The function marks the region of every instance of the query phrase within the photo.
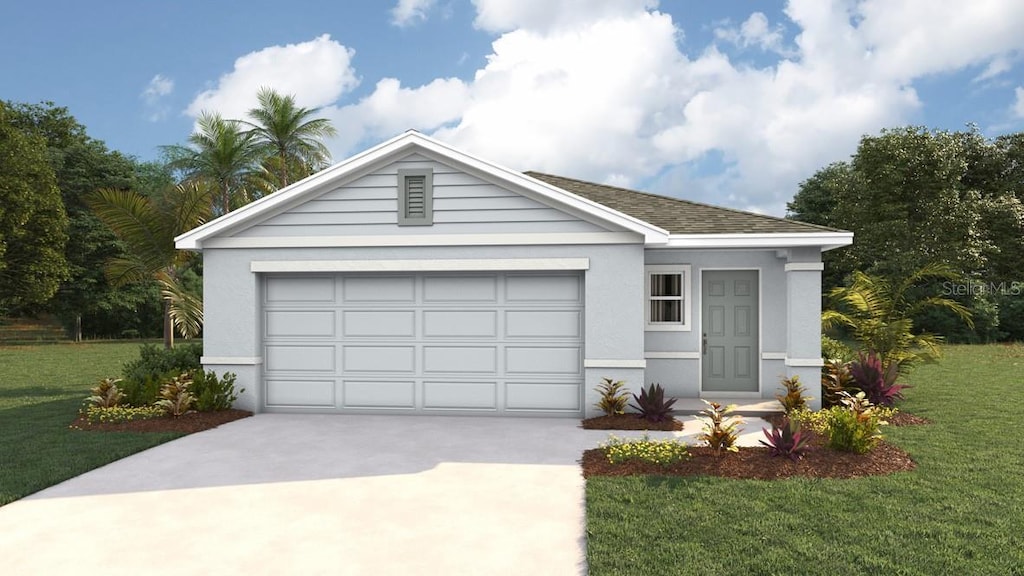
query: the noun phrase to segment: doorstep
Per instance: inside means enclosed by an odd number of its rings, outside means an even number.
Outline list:
[[[697,415],[708,406],[702,400],[713,401],[725,406],[732,404],[736,406],[733,415],[757,417],[780,413],[782,409],[780,404],[776,399],[753,398],[678,398],[673,407],[677,415]]]

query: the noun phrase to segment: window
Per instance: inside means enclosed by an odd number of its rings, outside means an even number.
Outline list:
[[[398,225],[433,225],[432,202],[432,171],[428,169],[403,169],[398,171]]]
[[[674,266],[657,265],[645,267],[645,281],[646,301],[645,321],[647,330],[680,331],[690,331],[690,317],[688,306],[690,299],[690,265]]]

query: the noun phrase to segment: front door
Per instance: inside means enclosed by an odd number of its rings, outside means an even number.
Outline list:
[[[702,392],[710,394],[721,392],[746,393],[758,393],[758,359],[759,349],[758,270],[731,270],[727,271],[705,270],[702,274]]]

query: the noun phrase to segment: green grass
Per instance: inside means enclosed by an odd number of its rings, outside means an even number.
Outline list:
[[[909,452],[918,464],[916,471],[889,476],[850,480],[741,481],[713,478],[692,479],[653,477],[597,478],[587,481],[588,555],[591,575],[713,574],[987,574],[1024,574],[1024,346],[947,346],[942,363],[919,367],[908,379],[913,384],[901,409],[934,420],[932,425],[886,429],[890,440]]]
[[[139,343],[58,344],[0,348],[0,506],[100,466],[180,436],[175,434],[91,432],[68,429],[90,388],[102,377],[119,376],[124,362],[138,356]]]

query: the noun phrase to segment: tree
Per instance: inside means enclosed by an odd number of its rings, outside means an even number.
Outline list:
[[[251,134],[243,131],[238,121],[225,119],[219,115],[203,112],[197,120],[197,130],[189,138],[189,146],[173,145],[163,147],[168,167],[181,172],[186,182],[209,189],[213,196],[214,214],[225,214],[260,197],[265,189],[258,184],[260,153]]]
[[[197,336],[202,326],[202,300],[186,288],[182,275],[190,260],[192,254],[175,249],[174,238],[206,221],[210,214],[210,191],[193,183],[167,188],[160,194],[148,196],[135,191],[104,189],[87,196],[86,201],[100,219],[109,226],[128,248],[128,256],[111,259],[106,265],[105,272],[111,283],[117,285],[153,281],[157,282],[164,305],[164,341],[167,348],[173,347],[175,328],[185,337]]]
[[[13,309],[21,309],[42,304],[51,298],[68,272],[64,251],[67,240],[67,218],[56,183],[56,178],[48,157],[45,138],[18,127],[13,121],[6,105],[0,101],[0,315],[4,315]]]
[[[251,128],[248,132],[263,159],[263,165],[267,172],[272,175],[276,188],[282,188],[329,165],[331,156],[322,139],[336,135],[336,131],[327,118],[310,118],[319,111],[297,106],[293,95],[284,96],[268,88],[262,88],[258,94],[259,106],[250,110],[248,115],[252,122],[243,122]]]

